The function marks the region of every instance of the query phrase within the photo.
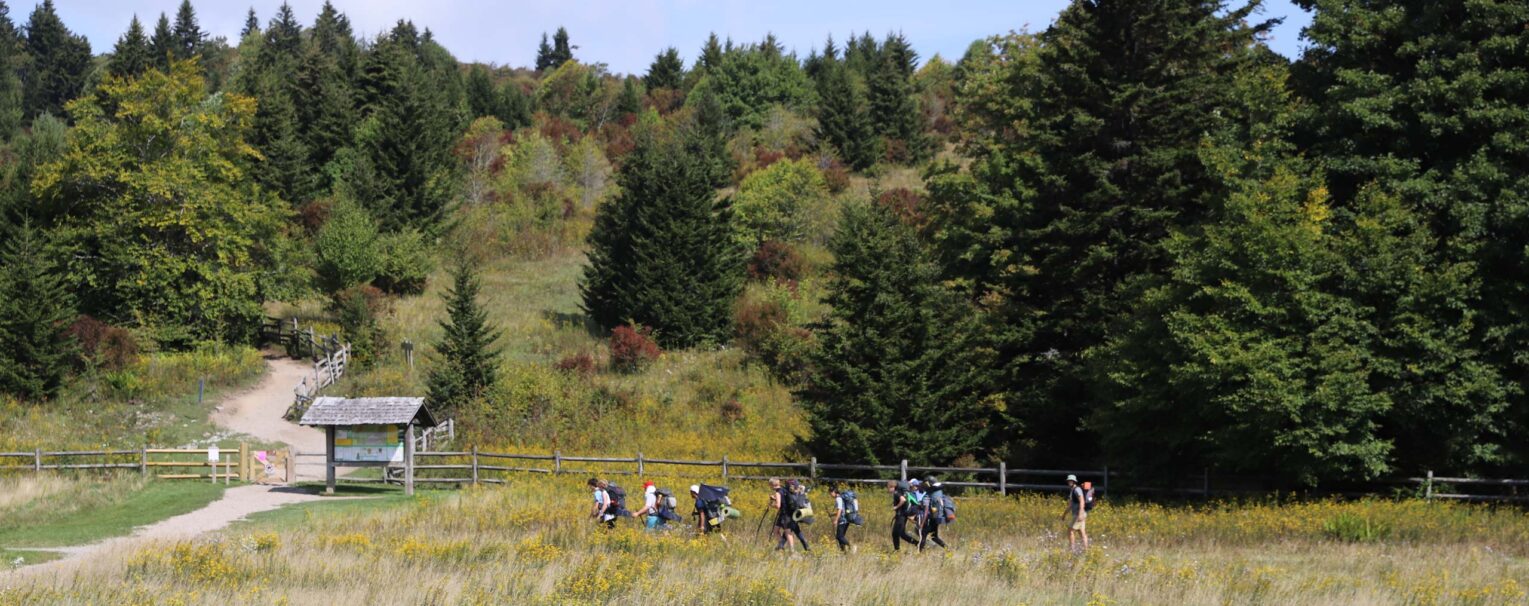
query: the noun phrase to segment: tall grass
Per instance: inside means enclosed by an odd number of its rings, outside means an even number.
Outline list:
[[[890,553],[885,538],[888,516],[883,495],[867,491],[861,498],[869,523],[851,534],[859,552],[840,555],[821,521],[809,529],[813,553],[788,557],[774,552],[753,527],[766,491],[758,485],[736,486],[736,500],[748,515],[723,537],[644,533],[630,520],[608,533],[585,518],[586,495],[578,478],[521,479],[508,487],[427,493],[415,502],[366,514],[316,515],[301,527],[251,525],[209,541],[147,547],[126,561],[91,564],[75,579],[44,580],[0,594],[0,600],[72,603],[290,603],[585,604],[629,603],[728,604],[1135,604],[1523,604],[1529,584],[1529,564],[1524,561],[1529,522],[1519,511],[1458,504],[1376,501],[1299,503],[1223,503],[1192,510],[1137,503],[1104,503],[1090,520],[1096,546],[1081,556],[1065,550],[1060,499],[1035,496],[965,498],[949,551]],[[1341,514],[1390,520],[1396,535],[1373,542],[1353,543],[1329,539],[1323,522]],[[688,480],[661,480],[678,487]]]
[[[222,394],[254,382],[265,370],[259,351],[243,346],[209,346],[186,352],[162,352],[145,355],[123,370],[83,376],[54,401],[35,403],[0,397],[0,450],[30,450],[39,446],[46,450],[85,449],[99,447],[134,447],[142,445],[176,445],[209,437],[216,432],[207,421],[211,406]],[[202,403],[198,403],[198,382],[206,379]]]

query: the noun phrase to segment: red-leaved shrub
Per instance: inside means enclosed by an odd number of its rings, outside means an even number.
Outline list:
[[[720,405],[719,409],[720,415],[724,421],[731,423],[738,423],[745,419],[745,410],[741,402],[736,399],[730,399]]]
[[[85,361],[102,369],[110,371],[120,370],[133,362],[139,353],[137,344],[130,332],[125,329],[107,324],[89,315],[81,315],[70,325],[69,332],[76,340]]]
[[[806,274],[806,260],[795,248],[786,243],[774,240],[767,240],[760,245],[748,262],[747,273],[750,280],[763,281],[773,278],[788,282],[797,282]]]
[[[875,200],[877,204],[889,209],[905,224],[921,230],[927,223],[927,217],[923,210],[924,200],[923,196],[909,189],[900,187],[881,192]]]
[[[612,332],[610,344],[610,362],[613,369],[623,372],[633,372],[658,358],[662,353],[660,348],[651,337],[651,330],[645,327],[635,327],[628,325],[617,326]]]
[[[588,377],[594,374],[596,364],[594,359],[589,353],[583,352],[562,358],[554,365],[557,370],[577,375],[581,377]]]
[[[735,308],[735,328],[738,344],[745,351],[756,356],[762,354],[767,348],[768,343],[789,321],[788,311],[777,301],[766,300],[741,300]]]
[[[847,167],[837,159],[829,158],[826,162],[820,162],[820,168],[823,174],[826,186],[831,194],[838,194],[844,192],[851,185],[850,173]]]

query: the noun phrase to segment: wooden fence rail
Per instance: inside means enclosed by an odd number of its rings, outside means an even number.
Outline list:
[[[145,477],[151,476],[162,479],[205,479],[212,482],[251,481],[253,477],[252,451],[243,443],[236,449],[221,449],[214,454],[211,449],[183,449],[145,448],[120,450],[67,451],[0,452],[0,472],[40,473],[46,471],[131,470]]]

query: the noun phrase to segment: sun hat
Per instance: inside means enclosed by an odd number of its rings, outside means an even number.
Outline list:
[[[647,481],[643,484],[644,488],[650,488],[655,486],[655,483],[652,481]]]
[[[1075,475],[1069,474],[1066,479],[1066,481],[1071,482],[1077,482],[1077,476]]]
[[[699,492],[699,485],[691,485],[689,489],[690,492],[694,494]]]
[[[919,479],[915,478],[910,480],[908,482],[910,486],[917,486],[921,485],[921,483]]]

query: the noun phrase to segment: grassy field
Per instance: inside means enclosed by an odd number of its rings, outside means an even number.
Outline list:
[[[220,497],[225,489],[224,485],[199,482],[149,481],[134,478],[106,481],[45,476],[41,478],[5,479],[0,484],[0,518],[0,548],[73,546],[129,534],[133,528],[201,508]]]
[[[701,539],[684,532],[646,534],[630,520],[608,533],[585,518],[586,494],[577,477],[548,480],[527,478],[503,488],[423,492],[420,497],[381,506],[321,503],[303,511],[300,525],[286,512],[230,530],[216,539],[146,548],[126,561],[94,564],[72,580],[56,580],[0,594],[0,602],[265,604],[269,603],[594,604],[621,603],[733,604],[1292,604],[1522,604],[1529,584],[1529,520],[1518,510],[1410,501],[1275,503],[1221,503],[1188,509],[1132,502],[1102,504],[1091,520],[1096,547],[1081,556],[1066,551],[1059,498],[1038,496],[962,498],[960,520],[950,531],[952,551],[891,553],[884,537],[889,519],[880,492],[861,496],[869,523],[850,534],[859,551],[840,555],[822,522],[810,527],[811,555],[778,555],[753,528],[766,492],[760,485],[735,485],[735,498],[747,515],[726,536]],[[1382,532],[1351,537],[1343,520],[1362,520]],[[690,480],[663,480],[678,487]]]

